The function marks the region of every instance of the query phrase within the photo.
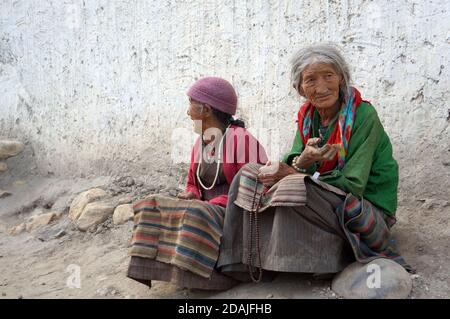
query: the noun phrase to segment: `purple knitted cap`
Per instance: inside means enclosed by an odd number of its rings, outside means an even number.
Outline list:
[[[205,77],[198,80],[191,86],[187,92],[187,95],[198,102],[207,104],[216,109],[225,113],[233,115],[236,113],[237,103],[237,95],[232,85],[227,81],[218,77]]]

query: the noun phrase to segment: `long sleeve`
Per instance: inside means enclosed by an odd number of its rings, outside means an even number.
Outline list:
[[[195,160],[195,148],[196,150],[195,144],[192,149],[191,156],[191,160],[189,169],[188,174],[186,186],[185,190],[186,192],[190,192],[196,195],[197,199],[201,198],[198,188],[195,181],[195,167],[196,169]]]
[[[393,216],[397,208],[398,174],[398,165],[396,161],[393,157],[393,152],[391,142],[382,125],[375,109],[371,104],[366,103],[362,103],[357,110],[356,118],[352,135],[350,139],[348,152],[345,166],[341,171],[335,170],[322,174],[321,180],[354,195],[365,198],[375,205],[383,209],[389,215]]]
[[[287,163],[285,164],[291,165],[293,158],[301,154],[304,148],[303,142],[302,141],[300,135],[299,129],[297,129],[293,144],[291,149],[289,153],[288,153],[283,157],[282,162]],[[318,165],[314,164],[307,168],[306,169],[306,173],[307,173],[311,175],[317,170],[317,166]]]
[[[341,170],[334,170],[323,174],[319,179],[323,181],[339,188],[348,193],[351,193],[359,197],[363,196],[369,177],[371,171],[373,158],[383,132],[383,129],[377,114],[374,112],[365,116],[361,124],[353,132],[351,137],[345,167]]]

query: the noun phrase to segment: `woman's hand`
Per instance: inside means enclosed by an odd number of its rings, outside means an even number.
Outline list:
[[[191,192],[181,192],[183,193],[180,193],[176,196],[180,199],[189,200],[195,199],[197,198],[195,194]]]
[[[334,145],[326,144],[319,149],[318,144],[320,142],[320,138],[309,138],[306,144],[305,148],[301,154],[298,158],[296,163],[299,168],[307,168],[316,162],[320,162],[325,161],[332,160],[335,156],[339,148],[339,145]]]
[[[262,182],[265,186],[269,187],[273,185],[283,178],[289,175],[293,174],[298,173],[295,169],[288,165],[282,162],[278,162],[273,164],[269,161],[267,164],[259,169],[258,180]]]

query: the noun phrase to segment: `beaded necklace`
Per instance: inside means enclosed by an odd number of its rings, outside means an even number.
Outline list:
[[[223,135],[219,144],[218,156],[217,159],[217,166],[215,176],[211,186],[207,187],[205,186],[201,180],[199,172],[200,172],[200,168],[202,161],[201,159],[197,167],[196,174],[197,179],[202,188],[206,190],[211,190],[215,185],[217,181],[219,173],[220,168],[221,158],[223,151],[223,142],[230,126],[230,124],[226,129],[224,134]]]

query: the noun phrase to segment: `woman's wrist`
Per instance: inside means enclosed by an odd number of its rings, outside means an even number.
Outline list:
[[[302,173],[306,173],[306,168],[302,167],[301,163],[299,166],[299,161],[300,155],[298,155],[293,158],[291,165],[296,171]]]

